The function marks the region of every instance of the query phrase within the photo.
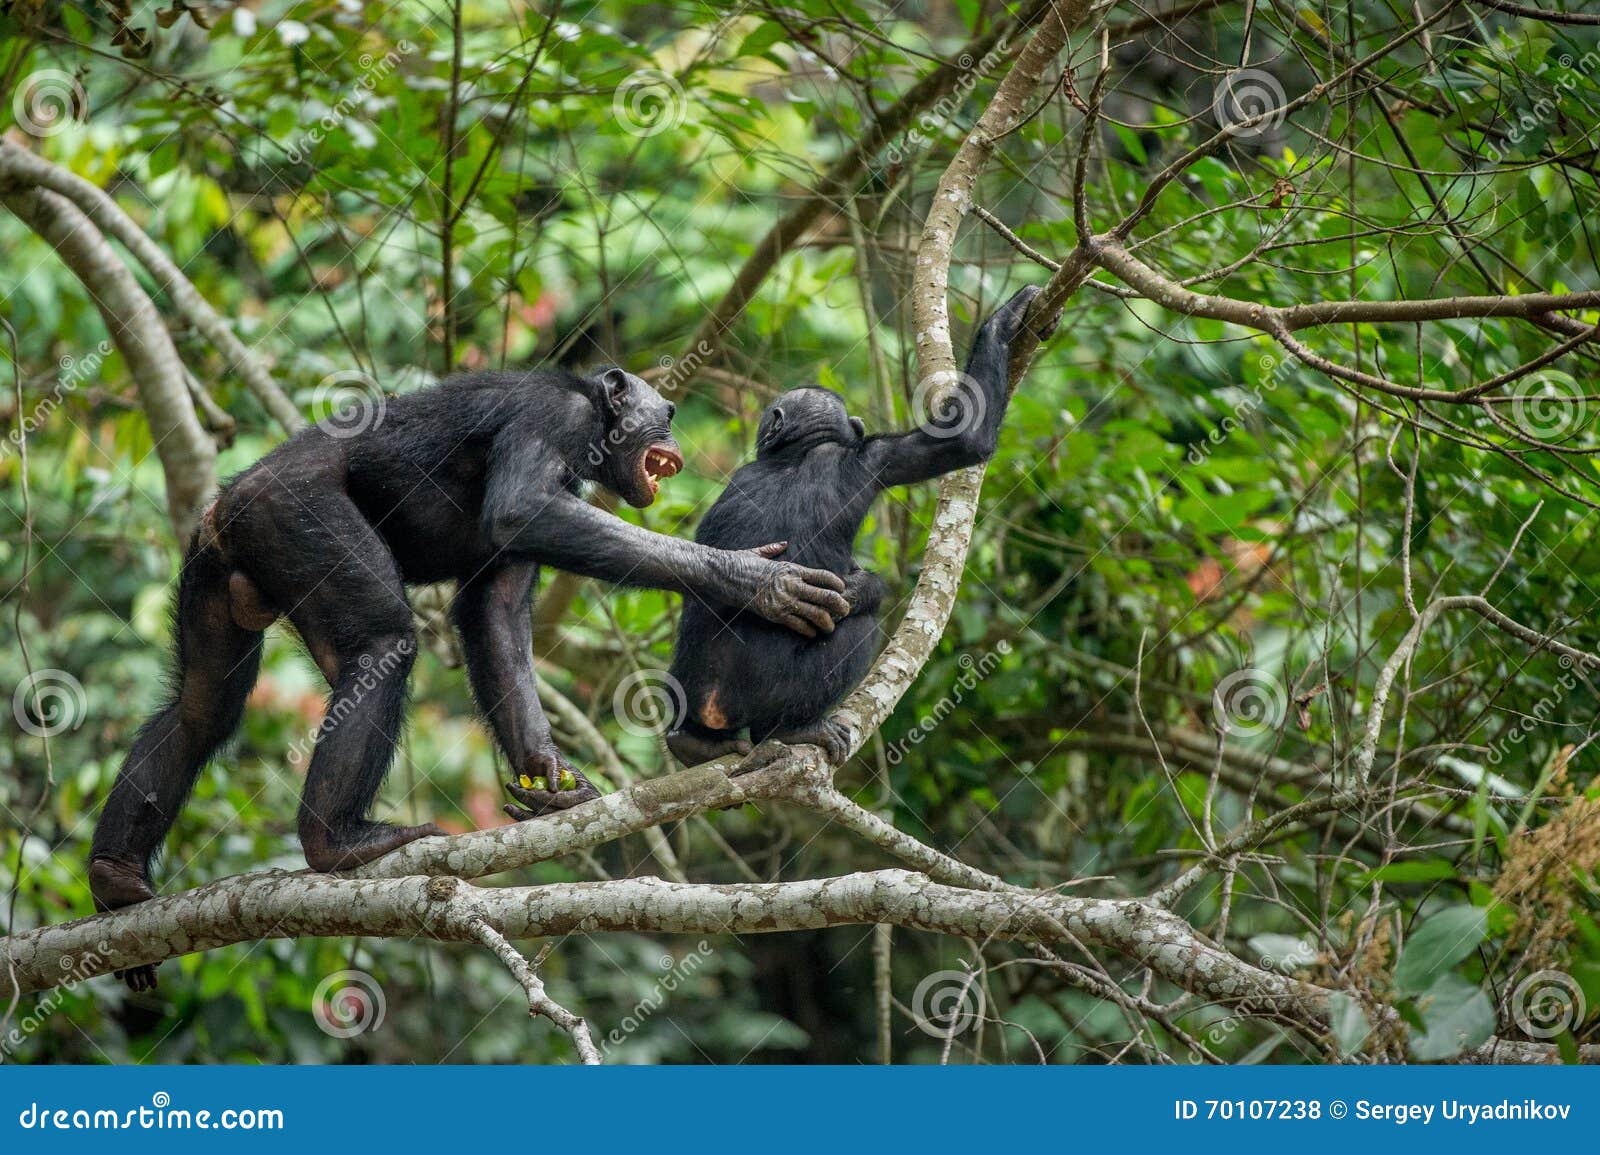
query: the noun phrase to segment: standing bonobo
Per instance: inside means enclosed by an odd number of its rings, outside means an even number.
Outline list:
[[[114,909],[152,898],[150,866],[204,764],[236,727],[257,675],[264,628],[281,615],[292,623],[331,686],[329,710],[318,732],[297,820],[307,862],[316,870],[350,869],[440,829],[432,825],[397,827],[367,817],[399,740],[416,641],[405,585],[455,580],[454,617],[474,694],[511,766],[512,777],[543,777],[550,791],[508,785],[529,818],[596,798],[596,790],[559,754],[537,698],[530,635],[530,599],[541,564],[616,583],[676,592],[738,606],[806,636],[829,632],[849,608],[835,574],[770,559],[782,542],[728,552],[645,531],[591,506],[581,496],[582,482],[597,482],[640,509],[653,503],[660,480],[678,473],[683,459],[669,429],[675,408],[639,377],[609,367],[586,377],[559,370],[467,374],[388,402],[375,424],[349,435],[324,424],[299,432],[230,483],[206,511],[183,562],[176,600],[176,676],[173,697],[141,730],[106,802],[93,842],[89,882],[99,908]],[[153,967],[128,975],[135,987],[154,983]]]
[[[871,505],[885,488],[924,481],[986,460],[994,453],[1007,402],[1009,349],[1038,290],[1030,286],[1016,294],[979,329],[965,371],[948,394],[940,412],[911,432],[867,437],[860,419],[850,416],[840,395],[821,388],[801,388],[782,395],[764,412],[757,430],[756,459],[740,468],[698,526],[697,543],[735,550],[781,539],[790,543],[784,556],[806,566],[831,571],[844,579],[850,612],[826,638],[801,638],[771,627],[733,602],[685,600],[671,671],[684,694],[668,745],[686,766],[751,748],[740,734],[748,728],[751,739],[818,744],[836,764],[848,754],[850,734],[824,715],[862,678],[879,645],[877,609],[885,588],[878,576],[854,564],[852,545]]]

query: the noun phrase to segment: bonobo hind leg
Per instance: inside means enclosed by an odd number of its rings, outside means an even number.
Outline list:
[[[269,586],[295,573],[299,590],[266,589],[274,604],[290,604],[289,617],[321,668],[332,674],[328,709],[319,728],[298,815],[298,829],[308,865],[319,871],[347,870],[376,859],[420,837],[446,833],[435,825],[398,826],[372,821],[368,815],[392,761],[404,722],[408,680],[418,648],[402,581],[389,549],[343,493],[325,495],[300,521],[290,560],[271,575],[258,575]]]
[[[508,815],[521,821],[579,805],[600,796],[593,784],[558,752],[538,697],[532,656],[530,599],[538,569],[529,563],[490,570],[460,585],[452,611],[474,695],[511,767],[513,780],[505,789],[523,805],[504,807]]]
[[[227,567],[214,552],[192,545],[181,572],[175,610],[176,658],[175,694],[140,730],[109,794],[94,834],[88,876],[96,910],[116,910],[154,897],[150,868],[205,763],[237,727],[258,672],[262,634],[239,627],[231,612]],[[134,991],[156,986],[154,965],[118,972]]]

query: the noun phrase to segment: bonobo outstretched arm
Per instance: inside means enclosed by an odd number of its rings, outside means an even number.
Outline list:
[[[784,543],[743,551],[720,550],[645,530],[592,506],[560,484],[558,459],[551,447],[524,435],[520,443],[496,447],[483,510],[484,524],[493,544],[513,555],[580,575],[632,586],[676,592],[746,609],[808,637],[832,632],[836,621],[851,612],[843,581],[833,573],[769,559]]]
[[[988,460],[995,451],[1008,398],[1008,367],[1011,345],[1021,328],[1025,313],[1040,289],[1029,286],[1016,293],[979,328],[965,370],[948,393],[941,412],[933,414],[915,431],[867,438],[860,457],[879,488],[918,483]]]

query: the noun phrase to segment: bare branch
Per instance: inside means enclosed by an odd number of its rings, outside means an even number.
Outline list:
[[[527,959],[480,914],[469,917],[469,923],[479,941],[491,949],[507,967],[523,988],[528,998],[530,1016],[544,1015],[571,1037],[584,1065],[600,1065],[602,1060],[585,1020],[554,1001],[548,994],[533,964]]]
[[[94,224],[75,204],[51,191],[29,187],[0,194],[0,201],[56,250],[57,255],[86,288],[133,377],[165,477],[168,515],[179,542],[186,541],[215,485],[216,447],[200,422],[187,386],[184,366],[154,304]]]
[[[224,355],[230,369],[235,369],[264,408],[285,430],[292,433],[305,425],[304,419],[274,381],[255,352],[247,348],[165,252],[102,190],[72,173],[10,143],[0,139],[0,188],[8,182],[45,188],[69,200],[105,234],[123,244],[153,275],[160,289],[167,293],[180,313]]]

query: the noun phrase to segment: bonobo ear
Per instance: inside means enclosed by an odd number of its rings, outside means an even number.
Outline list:
[[[609,368],[601,375],[601,386],[606,403],[613,413],[620,413],[627,399],[630,387],[628,374],[619,368]]]
[[[757,436],[757,450],[764,449],[776,442],[784,427],[784,413],[781,406],[773,405],[762,419]]]
[[[857,440],[862,440],[866,437],[864,422],[858,417],[853,416],[849,418],[849,424],[855,433]]]

